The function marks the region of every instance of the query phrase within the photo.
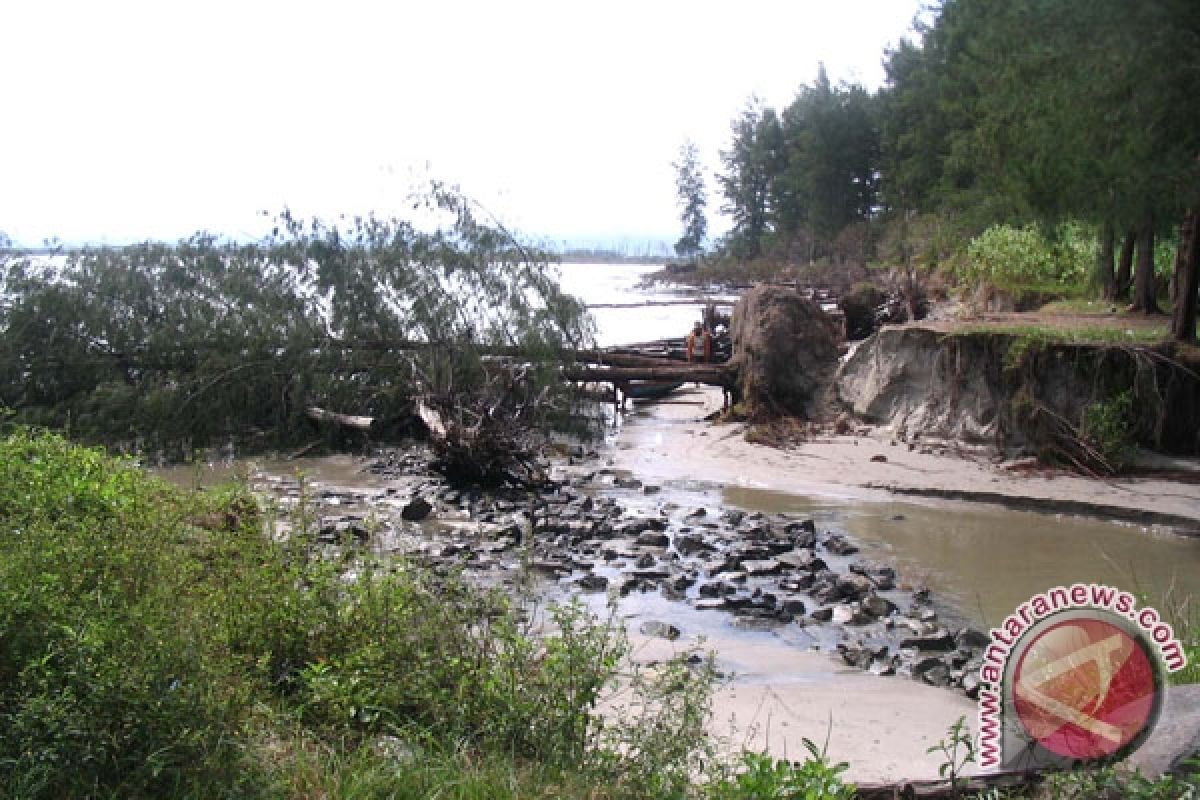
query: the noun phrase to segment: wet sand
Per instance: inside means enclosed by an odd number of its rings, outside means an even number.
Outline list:
[[[942,759],[925,751],[945,736],[947,728],[964,715],[975,728],[976,705],[961,693],[927,686],[908,679],[878,677],[851,667],[838,668],[828,654],[798,650],[771,641],[747,642],[743,638],[694,640],[684,637],[674,642],[631,634],[634,659],[644,664],[662,661],[694,644],[717,653],[716,668],[730,677],[714,691],[710,733],[726,751],[735,754],[744,749],[802,761],[809,756],[802,739],[811,739],[819,748],[828,742],[828,758],[850,764],[846,778],[863,784],[936,777]]]
[[[641,407],[619,436],[613,458],[615,467],[628,469],[643,480],[691,480],[829,498],[883,500],[895,495],[940,496],[950,499],[988,498],[999,503],[1029,508],[1030,501],[1046,504],[1044,509],[1082,513],[1090,506],[1100,516],[1112,517],[1105,509],[1120,509],[1134,516],[1145,512],[1177,519],[1200,534],[1200,482],[1186,483],[1150,478],[1093,479],[1061,472],[1014,473],[1000,468],[990,456],[964,451],[959,455],[924,454],[901,443],[893,445],[890,430],[877,428],[868,435],[822,435],[788,451],[745,442],[745,424],[709,424],[701,418],[721,407],[721,393],[715,389],[691,389],[677,394],[676,403]],[[872,456],[883,456],[887,461],[872,461]],[[638,424],[652,418],[653,425]]]
[[[1015,501],[1030,497],[1092,505],[1120,505],[1134,511],[1147,509],[1196,521],[1200,529],[1200,486],[1157,480],[1098,481],[1067,475],[1013,475],[981,456],[932,455],[890,444],[890,433],[880,430],[869,436],[827,436],[786,451],[745,442],[745,425],[713,425],[702,418],[721,405],[719,390],[691,389],[675,394],[675,403],[641,406],[628,415],[609,455],[614,468],[630,471],[643,482],[658,482],[682,491],[719,492],[723,501],[744,507],[796,511],[834,507],[857,509],[847,515],[837,512],[844,525],[870,549],[873,542],[852,522],[864,506],[882,509],[883,514],[867,513],[871,525],[912,516],[923,527],[908,538],[927,539],[930,525],[907,497],[903,507],[887,488],[988,493]],[[840,664],[831,654],[800,649],[777,637],[714,637],[701,645],[716,652],[718,668],[734,676],[714,696],[712,735],[725,738],[733,749],[767,750],[778,757],[804,758],[803,738],[822,744],[828,735],[830,757],[851,763],[848,778],[865,783],[936,778],[941,757],[926,752],[960,716],[976,727],[976,704],[961,694],[894,677],[877,677]],[[1196,541],[1132,526],[1029,513],[1019,515],[990,506],[933,500],[922,504],[943,507],[943,515],[955,519],[971,508],[1006,517],[992,526],[1020,524],[1027,517],[1069,538],[1072,525],[1081,525],[1078,536],[1095,538],[1097,530],[1136,549],[1143,536],[1152,536],[1174,549],[1168,561],[1198,559]],[[677,643],[635,637],[637,659],[650,662],[664,658],[688,642],[687,630]],[[1039,586],[1048,578],[1036,572],[1026,577]],[[1054,542],[1051,549],[1076,546],[1068,540]],[[1006,596],[996,608],[1015,608]],[[1178,587],[1190,595],[1195,586]],[[887,461],[870,461],[881,453]],[[997,614],[989,605],[984,616]]]

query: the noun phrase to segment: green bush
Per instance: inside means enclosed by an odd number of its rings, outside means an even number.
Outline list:
[[[743,769],[736,776],[710,785],[709,796],[712,800],[765,800],[769,798],[786,798],[798,800],[849,800],[856,796],[855,785],[843,783],[842,776],[849,766],[843,762],[834,764],[828,760],[825,750],[817,747],[811,740],[803,739],[810,756],[802,763],[795,765],[785,759],[773,760],[768,755],[749,752],[743,753]]]
[[[1133,394],[1129,389],[1107,399],[1093,403],[1085,409],[1081,434],[1088,444],[1111,471],[1118,471],[1131,461],[1136,452],[1135,410]]]
[[[1006,225],[992,226],[971,241],[967,249],[967,258],[959,264],[956,271],[959,278],[973,285],[988,285],[1014,293],[1074,294],[1085,288],[1096,258],[1094,238],[1084,226],[1069,224],[1060,228],[1054,241],[1049,241],[1033,228],[1017,228]]]
[[[348,547],[335,559],[315,541],[303,503],[284,544],[264,535],[264,520],[253,497],[236,488],[213,493],[187,492],[148,477],[134,466],[52,436],[19,431],[0,440],[0,796],[17,798],[354,796],[364,787],[388,786],[382,795],[424,796],[416,787],[448,771],[460,770],[463,787],[501,779],[562,788],[564,793],[616,796],[667,796],[634,792],[630,776],[645,772],[687,776],[701,745],[709,673],[670,666],[671,683],[643,686],[643,705],[667,712],[607,728],[594,712],[602,690],[612,682],[627,648],[622,630],[571,605],[550,610],[545,632],[534,633],[533,620],[512,598],[399,562],[378,562]],[[390,750],[439,754],[435,766],[414,766]]]

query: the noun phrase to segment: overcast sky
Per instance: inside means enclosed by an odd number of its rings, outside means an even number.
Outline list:
[[[288,207],[306,216],[374,211],[403,214],[413,184],[431,177],[453,182],[516,228],[533,236],[597,240],[624,236],[673,239],[677,234],[672,162],[684,137],[694,138],[712,169],[728,139],[730,121],[752,93],[781,108],[824,62],[831,78],[880,85],[882,50],[908,32],[920,0],[665,1],[427,2],[86,2],[14,1],[0,4],[0,188],[0,230],[27,245],[55,235],[69,242],[178,237],[202,228],[237,236],[261,234],[259,211]],[[710,184],[711,210],[720,204]]]

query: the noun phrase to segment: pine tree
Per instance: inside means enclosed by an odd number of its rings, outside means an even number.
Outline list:
[[[683,234],[674,246],[677,254],[683,258],[694,258],[703,252],[704,243],[707,233],[707,219],[705,213],[707,202],[707,194],[697,148],[694,142],[687,140],[680,148],[679,160],[672,164],[676,172],[676,186],[680,211],[680,219],[683,225]]]

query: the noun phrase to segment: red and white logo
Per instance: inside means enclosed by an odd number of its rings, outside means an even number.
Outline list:
[[[1073,760],[1102,759],[1114,755],[1138,739],[1154,721],[1159,689],[1156,667],[1141,638],[1106,620],[1098,618],[1065,619],[1034,633],[1021,654],[1013,673],[1012,700],[1018,719],[1030,738],[1056,755]]]

